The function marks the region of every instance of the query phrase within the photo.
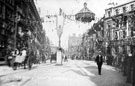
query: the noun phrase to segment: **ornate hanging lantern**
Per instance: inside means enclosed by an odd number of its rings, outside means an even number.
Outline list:
[[[86,22],[89,23],[93,20],[95,19],[95,14],[87,8],[87,3],[85,1],[84,6],[84,8],[78,12],[75,16],[75,18],[78,22],[79,21],[86,23]]]

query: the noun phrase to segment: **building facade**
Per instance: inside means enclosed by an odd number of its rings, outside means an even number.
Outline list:
[[[1,27],[0,25],[1,30],[0,37],[0,49],[2,52],[0,55],[1,60],[6,60],[7,58],[8,53],[7,51],[16,49],[20,50],[22,47],[26,47],[28,49],[34,50],[35,54],[38,54],[39,57],[41,53],[44,49],[45,37],[45,30],[44,32],[40,16],[38,13],[37,9],[33,0],[0,0],[0,19]]]
[[[2,61],[6,60],[5,55],[6,57],[6,50],[7,48],[10,43],[8,40],[8,38],[9,38],[13,39],[14,37],[14,20],[15,16],[14,13],[15,15],[14,11],[15,7],[14,9],[15,3],[15,1],[13,0],[0,0],[0,61]]]
[[[71,58],[72,56],[72,59],[75,59],[80,57],[80,47],[82,40],[82,39],[81,35],[77,36],[74,34],[73,35],[69,37],[68,44],[68,53]]]
[[[93,24],[93,25],[87,32],[87,34],[86,32],[82,38],[83,40],[82,39],[83,53],[84,51],[83,56],[86,56],[84,57],[88,59],[86,60],[93,60],[100,50],[103,54],[104,56],[104,26],[103,28],[104,19],[103,18],[105,17],[102,18]]]
[[[118,63],[120,56],[121,58],[124,53],[124,55],[129,53],[130,51],[132,54],[135,48],[135,27],[134,29],[135,21],[135,1],[131,1],[133,2],[126,3],[115,7],[111,7],[111,8],[105,10],[105,14],[104,29],[105,39],[106,53],[109,54],[115,58],[118,58],[116,59],[117,63]]]

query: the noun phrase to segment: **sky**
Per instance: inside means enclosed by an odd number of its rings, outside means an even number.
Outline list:
[[[87,7],[93,12],[95,13],[96,17],[100,19],[100,18],[104,16],[105,12],[105,9],[110,8],[108,7],[112,7],[111,6],[107,4],[113,2],[117,3],[117,5],[123,4],[127,2],[131,1],[133,0],[37,0],[36,5],[36,6],[40,8],[41,12],[41,17],[45,18],[44,19],[43,28],[45,29],[46,33],[46,34],[49,38],[53,45],[58,46],[58,39],[56,27],[56,18],[54,17],[47,18],[46,15],[58,15],[59,11],[59,8],[61,8],[63,12],[67,15],[74,15],[80,11],[83,7],[83,3],[85,2],[87,3]],[[68,47],[68,37],[74,33],[77,35],[85,33],[91,26],[95,21],[90,22],[92,23],[86,24],[80,22],[74,21],[73,21],[66,19],[64,23],[63,32],[61,39],[62,42],[61,45],[64,49],[67,49]]]

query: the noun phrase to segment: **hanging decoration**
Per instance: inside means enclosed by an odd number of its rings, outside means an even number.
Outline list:
[[[84,8],[78,12],[75,16],[75,18],[78,22],[79,21],[86,23],[89,23],[93,20],[95,20],[95,14],[87,8],[87,3],[85,1],[84,6]]]

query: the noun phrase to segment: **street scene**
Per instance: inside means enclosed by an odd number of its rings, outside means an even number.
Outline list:
[[[0,0],[0,86],[135,86],[135,23],[135,0],[71,0]]]
[[[96,63],[91,61],[87,61],[79,60],[81,61],[75,60],[76,61],[69,60],[69,62],[65,62],[64,61],[63,66],[56,66],[54,63],[50,65],[49,60],[46,64],[34,65],[33,69],[31,71],[27,70],[19,69],[16,71],[15,72],[11,69],[5,69],[5,71],[8,71],[3,73],[1,70],[3,76],[0,78],[2,78],[2,82],[6,82],[7,83],[3,83],[2,86],[76,86],[74,85],[81,86],[118,86],[131,86],[131,85],[126,83],[126,77],[125,77],[113,67],[105,65],[105,64],[103,65],[102,74],[101,76],[99,75],[98,74]],[[13,80],[15,80],[10,82],[11,78]],[[19,80],[20,78],[20,82]]]

